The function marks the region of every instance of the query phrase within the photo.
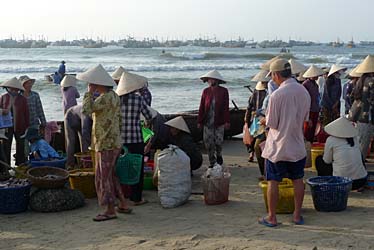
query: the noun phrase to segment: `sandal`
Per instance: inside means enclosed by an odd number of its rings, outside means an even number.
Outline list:
[[[99,222],[109,220],[115,219],[118,217],[115,215],[99,214],[97,216],[93,218],[93,221]]]
[[[303,216],[300,216],[300,220],[298,221],[294,221],[292,222],[296,225],[304,225],[305,224]]]
[[[268,221],[267,221],[265,217],[262,217],[262,218],[258,220],[258,223],[267,227],[275,227],[279,225],[280,224],[276,223],[274,224]]]
[[[129,214],[133,213],[132,212],[132,209],[130,208],[123,208],[117,207],[116,210],[118,213]]]
[[[142,200],[138,202],[133,202],[134,204],[134,206],[138,206],[143,205],[148,203],[148,200]]]

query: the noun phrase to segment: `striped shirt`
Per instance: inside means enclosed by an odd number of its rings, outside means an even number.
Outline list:
[[[140,114],[142,113],[147,120],[151,120],[152,116],[150,111],[145,101],[142,96],[135,92],[133,92],[126,95],[120,96],[121,104],[121,115],[122,119],[121,126],[121,133],[122,143],[126,144],[131,143],[143,143],[142,131],[140,121]]]

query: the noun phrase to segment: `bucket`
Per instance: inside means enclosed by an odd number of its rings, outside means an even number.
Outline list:
[[[208,178],[205,176],[202,177],[202,183],[203,187],[204,199],[206,205],[216,205],[224,203],[228,201],[229,195],[229,190],[230,180],[231,174],[227,172],[228,173],[224,173],[224,177],[220,178]]]
[[[149,173],[144,173],[143,189],[146,190],[154,190],[156,188],[153,184],[153,172],[147,172]]]
[[[280,183],[279,181],[279,196],[277,205],[276,209],[276,213],[281,214],[289,214],[294,212],[294,192],[292,180],[284,178]],[[267,193],[267,189],[268,185],[267,181],[261,181],[258,185],[262,188],[266,209],[268,211]]]
[[[82,192],[86,199],[87,198],[92,198],[96,197],[95,180],[95,173],[93,168],[91,169],[78,169],[70,171],[69,172],[69,179],[70,185],[72,189],[76,189]]]
[[[79,152],[74,154],[75,159],[76,157],[78,168],[82,168],[83,166],[82,159],[84,158],[91,157],[91,153],[89,151],[87,152]]]
[[[324,144],[322,143],[313,143],[311,149],[311,156],[312,166],[312,170],[316,171],[316,158],[321,155],[323,156],[324,150]]]

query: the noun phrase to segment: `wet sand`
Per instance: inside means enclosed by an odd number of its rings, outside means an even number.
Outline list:
[[[318,212],[314,209],[309,187],[307,186],[303,209],[306,224],[302,226],[296,226],[291,223],[292,215],[279,215],[277,220],[283,224],[276,228],[267,228],[257,223],[257,218],[266,214],[262,192],[258,185],[258,179],[259,171],[256,163],[248,164],[247,159],[247,154],[241,141],[226,141],[224,147],[224,160],[230,169],[232,176],[230,188],[230,202],[215,206],[208,206],[204,204],[202,195],[191,195],[189,202],[181,207],[170,209],[164,209],[160,206],[156,191],[145,191],[144,197],[151,203],[134,208],[134,215],[118,215],[118,219],[99,223],[91,221],[93,217],[101,211],[97,204],[96,199],[87,200],[87,205],[80,209],[58,213],[49,213],[45,214],[28,211],[24,213],[11,215],[0,215],[0,249],[15,249],[19,250],[38,249],[77,249],[81,250],[92,249],[103,250],[132,249],[243,249],[311,249],[374,249],[374,191],[367,190],[363,193],[351,192],[349,197],[347,210],[335,213],[326,213]],[[193,192],[202,192],[200,182],[200,176],[205,169],[201,169],[194,174],[193,181]],[[310,177],[316,174],[307,170],[306,177]],[[207,163],[207,158],[204,154],[204,168]]]

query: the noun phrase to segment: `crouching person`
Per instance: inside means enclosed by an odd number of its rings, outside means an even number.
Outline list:
[[[48,142],[41,138],[39,134],[39,130],[35,128],[29,128],[24,136],[26,140],[30,142],[30,158],[33,159],[41,160],[58,158],[60,157],[58,153],[56,152],[54,148],[49,145]]]
[[[171,136],[170,143],[177,146],[185,152],[189,156],[190,160],[191,172],[201,167],[203,159],[201,152],[190,134],[191,133],[187,125],[182,116],[179,116],[165,123],[167,125],[170,127],[170,132]]]

